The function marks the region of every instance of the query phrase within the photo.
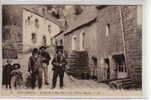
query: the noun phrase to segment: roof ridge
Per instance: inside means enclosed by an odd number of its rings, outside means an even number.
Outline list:
[[[95,20],[97,16],[97,14],[93,14],[89,12],[89,13],[87,13],[87,14],[89,14],[89,15],[85,15],[86,14],[86,12],[82,14],[81,16],[79,16],[79,18],[76,21],[74,21],[74,23],[64,32],[65,35],[67,35],[68,33],[84,25],[89,23],[90,22]],[[82,20],[81,19],[82,19]],[[81,20],[81,21],[80,21]]]

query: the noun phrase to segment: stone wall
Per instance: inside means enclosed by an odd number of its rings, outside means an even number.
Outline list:
[[[123,6],[121,7],[123,20],[124,31],[125,39],[126,48],[127,66],[129,67],[129,71],[130,77],[134,80],[141,81],[142,75],[142,30],[141,32],[142,28],[143,27],[139,27],[137,24],[137,18],[142,16],[137,16],[138,14],[137,15],[138,6]]]
[[[110,79],[112,79],[116,78],[116,74],[115,69],[116,69],[112,61],[113,61],[112,56],[114,55],[123,54],[124,52],[123,40],[121,24],[120,19],[120,15],[119,11],[118,6],[107,6],[99,10],[98,15],[97,21],[98,19],[98,28],[97,45],[98,49],[97,52],[99,55],[98,73],[98,81],[102,81],[107,79],[104,76],[106,73],[104,69],[104,61],[105,59],[109,59],[110,73]],[[106,26],[109,25],[109,32],[110,33],[106,34]]]
[[[2,32],[3,50],[4,54],[3,57],[6,58],[15,58],[17,57],[17,53],[21,53],[22,51],[22,8],[20,6],[10,5],[12,6],[8,5],[4,5],[2,11],[3,11],[2,13],[3,17],[2,21],[3,23],[2,30],[3,34]]]
[[[71,53],[72,49],[72,38],[74,35],[77,39],[75,45],[76,43],[76,50],[79,51],[80,51],[80,34],[83,33],[84,33],[84,37],[83,40],[84,38],[84,44],[83,42],[84,46],[84,50],[87,51],[88,55],[88,60],[89,64],[90,72],[92,71],[94,66],[93,67],[92,57],[96,57],[96,59],[98,55],[96,51],[97,51],[97,41],[96,37],[97,37],[96,31],[97,25],[96,27],[96,22],[94,21],[90,23],[88,24],[90,25],[84,25],[84,26],[79,28],[67,35],[65,35],[64,43],[65,49],[68,53]]]
[[[117,76],[117,72],[115,71],[116,67],[115,64],[114,59],[113,59],[115,55],[123,55],[125,59],[125,65],[127,69],[127,77],[129,77],[133,80],[137,81],[141,81],[142,73],[142,29],[140,24],[140,22],[138,27],[138,17],[142,17],[140,16],[138,16],[138,6],[106,6],[105,8],[99,9],[98,18],[98,36],[97,41],[98,39],[98,46],[97,44],[99,57],[98,79],[99,81],[106,80],[103,76],[105,73],[103,69],[104,65],[104,59],[109,59],[110,63],[109,62],[110,68],[110,79],[114,79],[118,78]],[[105,27],[108,23],[110,26],[109,34],[107,36],[106,33],[106,29]]]

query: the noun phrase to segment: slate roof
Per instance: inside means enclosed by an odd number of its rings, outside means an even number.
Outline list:
[[[97,11],[92,11],[90,12],[89,11],[81,13],[81,15],[79,15],[75,22],[68,28],[67,29],[64,33],[64,35],[67,35],[71,32],[75,30],[80,27],[82,27],[82,26],[87,24],[95,20],[97,16]]]

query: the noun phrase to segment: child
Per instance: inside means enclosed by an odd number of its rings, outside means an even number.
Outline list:
[[[8,64],[4,65],[3,70],[3,83],[5,83],[6,87],[7,88],[11,88],[11,83],[10,85],[11,79],[11,73],[13,69],[12,61],[13,60],[9,59],[8,58],[7,63]]]
[[[20,70],[20,64],[16,63],[14,64],[13,65],[14,69],[11,73],[11,85],[13,88],[17,88],[21,87],[23,79],[22,76],[22,72]]]

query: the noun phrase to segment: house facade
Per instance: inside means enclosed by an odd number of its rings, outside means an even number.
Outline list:
[[[59,35],[55,36],[54,38],[56,41],[58,45],[63,44],[65,52],[67,53],[69,60],[74,59],[76,60],[76,56],[75,58],[73,57],[77,55],[74,55],[75,52],[83,52],[85,56],[83,59],[85,59],[88,61],[83,60],[82,65],[85,65],[87,69],[86,72],[88,71],[92,76],[97,76],[96,66],[97,60],[97,27],[96,20],[97,8],[96,10],[95,6],[83,6],[76,8],[74,7],[76,6],[68,6],[63,8],[66,8],[63,10],[65,17],[67,25],[66,26],[66,30]],[[82,71],[82,66],[78,66],[81,64],[76,64],[77,68]],[[71,63],[81,61],[78,58],[78,61],[72,61],[73,62]],[[81,9],[80,11],[78,10]],[[73,65],[68,65],[71,66]],[[90,9],[91,7],[91,11]],[[68,62],[70,63],[72,62]],[[81,58],[82,59],[82,56]]]
[[[65,16],[67,22],[67,26],[66,30],[62,34],[55,37],[58,42],[59,42],[62,37],[63,40],[65,52],[66,50],[70,56],[72,51],[86,51],[88,55],[88,66],[89,74],[90,76],[94,76],[96,77],[98,82],[109,81],[113,80],[129,78],[130,79],[141,82],[142,68],[142,6],[82,6],[81,8],[82,10],[77,13],[76,9],[72,9],[75,8],[71,6],[64,9],[67,10],[73,10],[69,13],[66,13]]]
[[[40,47],[42,45],[46,46],[50,46],[51,44],[51,37],[52,37],[57,34],[61,31],[61,29],[56,23],[52,22],[50,18],[44,17],[48,15],[44,14],[47,12],[43,12],[43,14],[39,13],[38,14],[33,11],[34,10],[24,8],[23,11],[23,38],[24,36],[23,41],[23,50],[26,51],[33,47]]]
[[[52,37],[57,34],[62,30],[62,24],[55,18],[50,14],[49,14],[47,9],[48,7],[44,5],[45,6],[33,5],[4,5],[3,8],[3,35],[2,33],[3,39],[3,58],[17,58],[17,54],[20,53],[32,51],[30,50],[35,47],[39,48],[42,45],[48,46],[48,48],[51,44],[51,37]]]
[[[133,80],[141,81],[141,70],[142,64],[141,45],[142,47],[141,40],[141,32],[140,25],[143,23],[139,22],[143,19],[139,18],[143,15],[139,14],[140,10],[140,6],[109,6],[102,8],[97,8],[99,9],[98,18],[98,43],[97,48],[98,46],[98,51],[97,51],[99,55],[98,60],[99,58],[99,67],[98,72],[99,70],[98,80],[101,81],[108,80],[125,78],[129,77]]]

